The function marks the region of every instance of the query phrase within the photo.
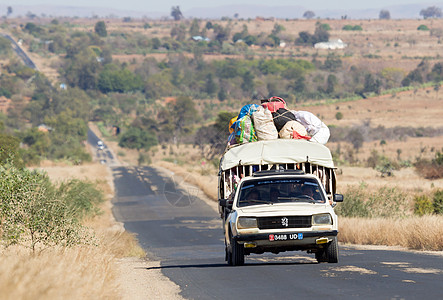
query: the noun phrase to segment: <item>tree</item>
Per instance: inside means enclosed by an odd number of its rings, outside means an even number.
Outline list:
[[[178,21],[182,19],[183,17],[183,15],[179,7],[180,6],[173,6],[171,9],[171,16],[175,19],[173,20]]]
[[[102,93],[117,92],[121,93],[133,91],[142,89],[143,83],[140,77],[136,75],[126,68],[122,69],[113,69],[108,67],[99,74],[98,83],[98,87]]]
[[[94,28],[96,33],[101,37],[105,37],[107,36],[107,32],[106,25],[104,21],[100,21],[96,23]]]
[[[421,17],[422,15],[424,19],[433,18],[441,18],[442,16],[442,12],[441,8],[434,6],[432,6],[425,9],[422,9],[419,14]]]
[[[364,87],[363,92],[364,93],[374,92],[378,94],[380,93],[381,84],[382,84],[380,79],[376,78],[370,73],[369,73],[365,75],[364,83]]]
[[[249,95],[253,92],[255,88],[254,79],[254,74],[250,71],[249,70],[245,72],[242,77],[242,81],[241,88]]]
[[[277,23],[276,24],[275,22],[274,27],[271,33],[271,34],[276,35],[277,35],[286,29],[285,28],[285,27]]]
[[[381,10],[379,14],[379,19],[383,19],[388,20],[391,18],[390,13],[388,10]]]
[[[13,12],[13,10],[11,6],[8,6],[7,8],[7,12],[6,16],[9,17]]]
[[[224,27],[220,25],[217,24],[215,25],[214,26],[215,40],[221,43],[228,40],[230,33],[230,29],[228,26]]]
[[[358,151],[361,147],[362,146],[364,141],[364,137],[362,133],[359,129],[353,129],[348,133],[347,138],[347,140],[349,140],[356,150],[358,153]]]
[[[305,11],[303,15],[303,17],[307,19],[311,19],[315,17],[315,13],[313,11],[307,10],[309,11]]]
[[[198,19],[193,19],[193,20],[190,27],[189,32],[191,36],[195,36],[200,35],[200,27]]]
[[[119,146],[124,147],[131,149],[135,149],[139,150],[143,149],[148,150],[153,146],[157,145],[157,139],[154,134],[145,130],[135,127],[131,127],[125,132],[120,136]]]
[[[336,87],[338,83],[338,80],[336,76],[332,74],[329,74],[327,80],[327,84],[326,93],[330,94],[334,93]]]
[[[19,168],[23,168],[24,166],[20,152],[20,141],[17,137],[3,133],[0,133],[0,165],[4,165],[9,161]]]
[[[215,124],[210,125],[199,128],[195,136],[195,144],[199,146],[201,153],[206,159],[210,160],[217,156],[221,155],[225,149],[226,145],[226,141],[229,135],[229,130],[228,125],[230,120],[238,114],[234,112],[221,111],[218,114]]]
[[[0,55],[4,55],[6,56],[12,52],[11,42],[7,39],[2,36],[0,36]]]
[[[76,53],[75,53],[71,59],[67,61],[67,63],[64,69],[64,76],[67,82],[72,86],[77,86],[85,90],[88,89],[95,89],[97,85],[98,76],[101,66],[97,60],[97,56],[95,52],[90,48],[85,48]]]
[[[212,73],[209,73],[206,79],[205,86],[205,91],[208,95],[213,96],[216,92],[218,87],[214,80],[213,75]]]
[[[343,63],[340,57],[334,54],[335,53],[329,53],[322,67],[321,68],[325,70],[327,70],[331,72],[336,72],[342,67]]]
[[[173,133],[174,138],[174,142],[178,142],[178,138],[185,134],[191,133],[192,126],[198,118],[198,112],[195,107],[195,104],[190,97],[182,96],[177,98],[176,102],[171,102],[168,107],[168,114],[166,117],[167,121],[172,125],[173,131],[168,134]]]

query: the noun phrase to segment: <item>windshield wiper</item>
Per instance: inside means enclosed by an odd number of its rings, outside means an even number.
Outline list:
[[[317,203],[316,201],[307,197],[279,197],[279,199],[295,201],[301,202],[316,203]]]
[[[244,204],[242,205],[250,203],[252,204],[253,203],[257,203],[273,205],[275,203],[271,201],[261,200],[243,200],[242,202],[241,200],[239,204]]]

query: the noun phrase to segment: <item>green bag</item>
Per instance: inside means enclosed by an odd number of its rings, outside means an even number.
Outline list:
[[[258,141],[257,136],[251,119],[248,115],[244,115],[241,119],[236,121],[235,128],[235,136],[237,143],[241,144],[244,143]]]

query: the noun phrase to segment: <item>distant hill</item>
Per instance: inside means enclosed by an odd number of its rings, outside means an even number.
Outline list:
[[[343,15],[350,19],[379,19],[380,10],[385,9],[390,12],[391,18],[396,19],[413,19],[420,18],[419,11],[430,6],[443,7],[443,2],[438,4],[414,4],[389,6],[378,8],[355,10],[346,9],[322,10],[315,10],[309,9],[303,6],[271,6],[249,5],[237,5],[213,7],[204,7],[194,8],[183,12],[186,17],[209,18],[233,17],[237,13],[239,17],[244,19],[249,18],[254,18],[258,16],[265,17],[272,17],[284,19],[302,19],[305,11],[312,10],[315,14],[315,18],[319,17],[323,19],[329,18],[336,19],[340,19]]]
[[[419,13],[421,9],[431,6],[435,6],[443,8],[443,2],[438,3],[413,4],[389,6],[377,8],[354,10],[344,8],[329,10],[313,10],[300,5],[288,6],[239,5],[230,5],[214,7],[197,7],[182,11],[185,18],[218,19],[224,17],[228,17],[233,18],[235,14],[244,19],[250,18],[263,17],[267,18],[272,17],[282,19],[302,19],[305,11],[311,10],[315,13],[315,17],[324,19],[328,18],[335,19],[339,19],[345,16],[349,19],[378,19],[380,10],[384,9],[390,12],[391,18],[396,19],[413,19],[420,18]],[[164,11],[122,10],[103,7],[77,7],[70,5],[12,5],[13,13],[11,17],[24,16],[30,12],[38,16],[48,16],[59,17],[63,16],[74,17],[129,17],[138,18],[145,17],[153,19],[167,18],[170,17],[170,11]],[[0,5],[0,12],[6,13],[7,5]]]
[[[78,7],[70,5],[28,5],[30,6],[22,5],[0,5],[0,15],[5,15],[7,10],[7,6],[11,6],[13,9],[13,13],[11,17],[25,16],[29,13],[35,14],[36,16],[59,17],[81,17],[81,18],[98,16],[99,17],[127,17],[140,18],[145,17],[155,19],[159,19],[165,17],[169,17],[170,12],[149,11],[126,10],[122,10],[104,7]]]

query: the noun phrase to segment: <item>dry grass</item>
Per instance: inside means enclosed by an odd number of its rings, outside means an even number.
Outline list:
[[[51,249],[33,257],[21,248],[11,248],[1,251],[0,260],[1,269],[0,278],[0,291],[1,299],[118,299],[118,288],[115,283],[113,267],[113,256],[102,247],[87,247],[83,246],[67,249]]]
[[[422,250],[443,251],[443,239],[441,238],[443,234],[443,216],[424,216],[422,217],[410,217],[403,219],[373,219],[351,218],[341,217],[339,221],[339,240],[344,243],[372,245],[376,245],[399,246],[411,249]]]

